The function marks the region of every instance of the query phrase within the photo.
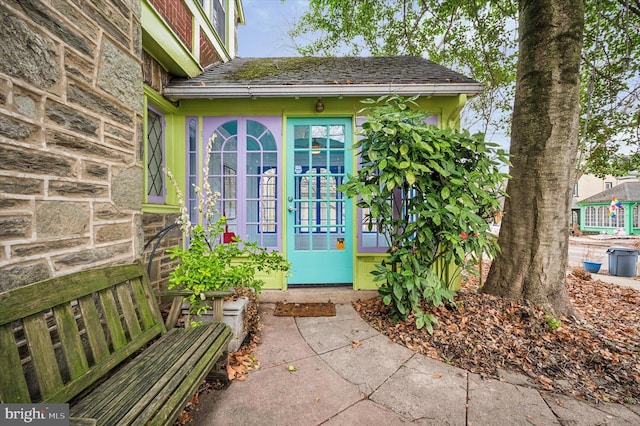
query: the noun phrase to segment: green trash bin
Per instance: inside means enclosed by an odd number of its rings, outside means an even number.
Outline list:
[[[624,277],[637,277],[638,250],[627,247],[609,247],[606,252],[608,253],[609,257],[608,261],[609,265],[609,275]]]

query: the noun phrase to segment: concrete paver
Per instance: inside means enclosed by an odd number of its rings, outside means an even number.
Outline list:
[[[384,425],[386,426],[407,425],[415,424],[392,411],[384,408],[374,402],[367,400],[363,400],[344,411],[338,414],[327,422],[322,425],[325,426],[365,425]]]
[[[294,318],[292,317],[273,317],[274,305],[263,305],[260,314],[263,327],[261,333],[261,342],[259,346],[259,360],[262,369],[285,364],[293,361],[310,357],[316,354],[304,340],[301,335]]]
[[[379,334],[375,330],[360,318],[354,318],[340,319],[340,316],[332,317],[314,318],[299,318],[297,322],[300,329],[300,333],[307,343],[316,353],[321,354],[347,346],[352,345],[354,341],[361,341]],[[328,320],[328,318],[339,318],[332,320]]]
[[[605,403],[595,404],[577,400],[578,399],[556,394],[544,393],[542,394],[550,408],[557,417],[562,425],[576,425],[585,426],[608,425],[636,425],[640,424],[640,417],[626,406],[619,404],[609,404]]]
[[[466,372],[462,373],[452,368],[428,368],[430,363],[424,364],[427,359],[421,355],[417,354],[406,365],[402,367],[392,376],[375,392],[370,396],[371,400],[414,421],[419,421],[423,424],[464,425],[466,421],[467,383]],[[444,363],[442,367],[449,367]],[[439,367],[434,364],[432,367]]]
[[[194,424],[247,426],[284,425],[296,426],[321,424],[364,398],[358,387],[343,379],[318,357],[291,361],[297,370],[289,372],[287,364],[264,369],[251,373],[247,381],[234,383],[225,390],[205,395],[200,400],[200,412],[193,416]]]
[[[468,417],[473,420],[474,425],[494,425],[498,426],[522,424],[546,426],[551,425],[559,425],[560,423],[539,392],[532,388],[515,385],[491,379],[484,379],[476,374],[469,374],[469,396]]]
[[[349,303],[338,305],[336,317],[309,318],[273,317],[274,304],[261,304],[260,311],[264,328],[256,354],[262,369],[249,373],[246,381],[236,381],[226,390],[212,392],[201,397],[199,411],[193,414],[193,425],[324,425],[335,426],[361,424],[386,426],[412,424],[419,425],[502,425],[506,424],[565,425],[623,425],[640,424],[640,409],[616,404],[591,404],[565,396],[540,392],[527,377],[505,372],[504,381],[484,380],[479,376],[413,352],[403,346],[393,343],[362,320]],[[296,371],[289,371],[288,365],[294,366]]]
[[[364,394],[369,395],[400,368],[406,361],[414,355],[413,351],[392,342],[384,336],[378,335],[348,346],[320,355],[321,358],[345,379],[357,385]],[[368,360],[364,364],[363,360]]]

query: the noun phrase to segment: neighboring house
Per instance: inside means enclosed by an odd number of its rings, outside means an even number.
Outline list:
[[[613,187],[585,199],[579,202],[581,230],[585,232],[605,232],[609,234],[614,234],[623,230],[625,235],[640,234],[640,182],[626,182]],[[612,217],[609,213],[613,198],[618,200],[621,204],[616,210],[615,217]]]
[[[579,225],[581,224],[580,217],[580,207],[578,203],[583,200],[625,182],[638,182],[637,172],[630,175],[622,177],[617,177],[609,175],[603,178],[596,177],[595,175],[589,174],[583,174],[575,185],[574,189],[572,207],[572,214],[571,223]]]
[[[217,64],[195,78],[174,80],[167,85],[163,94],[179,106],[171,111],[171,119],[175,124],[171,149],[186,161],[185,186],[202,181],[202,165],[206,157],[204,149],[209,139],[214,137],[209,178],[213,188],[222,194],[220,212],[229,218],[229,230],[244,239],[258,242],[261,246],[282,251],[293,264],[292,277],[278,275],[267,278],[267,288],[283,289],[290,285],[325,284],[350,284],[356,289],[374,288],[369,272],[381,259],[387,247],[382,236],[370,232],[353,200],[346,199],[336,188],[358,167],[356,153],[351,149],[359,126],[365,119],[357,113],[364,106],[360,101],[364,98],[389,94],[418,95],[421,108],[433,114],[430,121],[441,127],[459,127],[459,112],[469,97],[479,93],[483,87],[473,80],[420,57],[398,57],[338,58],[236,58],[228,62]],[[175,201],[167,195],[167,204]]]

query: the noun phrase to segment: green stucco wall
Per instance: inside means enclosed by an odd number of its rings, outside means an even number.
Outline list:
[[[185,116],[200,116],[199,131],[202,131],[202,117],[213,116],[282,116],[283,131],[282,140],[286,142],[286,119],[296,117],[318,118],[331,117],[346,117],[351,118],[355,130],[355,118],[364,104],[360,103],[360,98],[322,98],[325,110],[319,114],[315,109],[318,98],[293,98],[181,100],[178,107],[171,111],[172,117],[167,119],[167,128],[171,124],[171,129],[167,129],[167,161],[179,181],[184,182],[186,142]],[[459,128],[459,114],[466,101],[466,95],[424,98],[418,101],[421,108],[428,111],[433,115],[437,115],[439,127]],[[377,284],[373,283],[370,271],[384,258],[385,254],[361,253],[354,251],[354,262],[353,287],[356,290],[369,290],[377,288]],[[270,276],[262,276],[266,284],[264,289],[287,289],[287,276],[281,272]],[[177,209],[177,199],[173,190],[169,185],[167,198],[168,210]],[[459,288],[460,275],[451,269],[452,288]],[[354,214],[352,230],[356,242],[357,218]],[[281,203],[281,217],[286,218],[285,203]],[[282,250],[286,254],[286,241],[282,242]],[[356,159],[356,151],[353,155],[354,166]],[[279,198],[284,199],[283,192]]]

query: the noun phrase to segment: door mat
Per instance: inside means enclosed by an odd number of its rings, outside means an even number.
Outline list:
[[[332,303],[277,303],[274,315],[277,316],[310,317],[316,317],[335,316],[336,312],[335,305]]]

